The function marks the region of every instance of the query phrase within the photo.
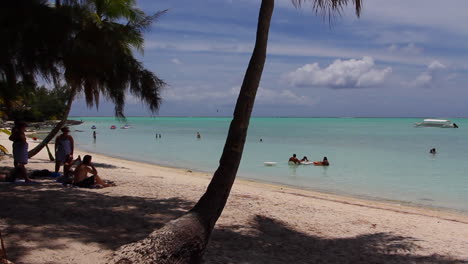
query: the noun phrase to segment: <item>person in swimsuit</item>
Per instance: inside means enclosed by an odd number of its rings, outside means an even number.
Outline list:
[[[315,160],[314,165],[319,166],[329,166],[329,163],[327,157],[324,157],[322,161],[316,161]]]
[[[25,166],[28,162],[28,144],[26,140],[25,131],[27,125],[23,122],[16,122],[14,128],[13,126],[11,137],[10,135],[9,140],[13,141],[12,147],[13,151],[14,165],[15,168],[12,174],[15,179],[17,177],[25,179],[26,182],[32,182],[27,175],[27,172]]]
[[[308,158],[305,156],[299,161],[304,162],[309,162]]]
[[[296,164],[300,164],[301,162],[296,156],[296,154],[293,154],[293,156],[289,158],[289,162],[294,162]]]
[[[57,137],[55,143],[55,151],[56,157],[55,172],[59,171],[61,165],[63,165],[66,160],[67,156],[70,155],[73,157],[74,147],[74,141],[73,137],[69,135],[70,131],[68,127],[64,127],[62,129],[61,128],[62,134]]]
[[[85,155],[83,158],[82,163],[75,168],[74,173],[73,185],[83,188],[88,188],[92,187],[96,185],[100,185],[103,187],[108,187],[116,185],[105,183],[98,175],[96,168],[91,164],[92,157],[89,155]],[[88,177],[88,173],[93,174]]]

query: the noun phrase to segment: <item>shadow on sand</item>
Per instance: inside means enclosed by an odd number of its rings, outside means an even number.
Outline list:
[[[96,192],[92,192],[77,188],[67,188],[50,180],[41,180],[32,186],[10,184],[0,185],[0,225],[5,241],[9,242],[7,248],[8,256],[11,261],[16,262],[20,261],[22,255],[32,250],[51,249],[59,249],[67,246],[56,242],[61,238],[69,238],[86,243],[98,243],[104,248],[114,250],[122,245],[140,240],[144,238],[157,228],[161,227],[164,223],[181,215],[194,205],[190,202],[175,198],[169,199],[156,199],[127,196],[118,196],[106,194],[106,189],[101,189]],[[34,246],[25,248],[13,241],[17,239],[36,242]]]
[[[240,226],[232,226],[217,229],[213,232],[211,240],[205,256],[205,263],[284,263],[293,264],[300,263],[329,263],[334,264],[357,263],[452,263],[464,263],[463,261],[440,255],[422,256],[410,253],[417,248],[415,240],[409,237],[398,236],[388,233],[375,233],[346,238],[339,238],[329,239],[297,232],[281,222],[271,218],[257,215],[252,220],[250,227]]]
[[[98,243],[103,248],[114,250],[123,245],[143,239],[166,222],[181,215],[192,206],[193,202],[175,198],[169,199],[155,199],[107,194],[105,189],[94,192],[73,188],[66,188],[49,180],[42,180],[37,184],[29,186],[7,185],[0,185],[0,227],[8,244],[7,251],[12,262],[21,262],[21,256],[32,250],[48,249],[52,250],[67,247],[57,242],[62,238],[71,239],[85,243]],[[204,259],[205,263],[330,263],[334,264],[353,263],[461,263],[464,261],[440,255],[420,256],[411,252],[417,248],[414,239],[386,233],[374,233],[354,237],[330,239],[298,232],[277,220],[257,215],[247,226],[241,225],[235,226],[219,227],[214,231]],[[21,244],[10,241],[16,239],[37,242],[25,248]]]

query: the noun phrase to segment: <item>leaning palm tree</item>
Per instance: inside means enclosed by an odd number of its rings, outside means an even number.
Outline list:
[[[149,70],[145,69],[141,62],[135,59],[133,50],[142,51],[143,43],[143,31],[147,29],[153,21],[166,11],[162,11],[150,16],[135,7],[135,0],[122,0],[118,1],[96,0],[79,1],[73,0],[68,0],[56,3],[56,8],[62,14],[68,17],[72,17],[74,22],[72,37],[64,44],[62,56],[62,62],[64,73],[64,79],[69,87],[69,97],[66,110],[61,121],[55,126],[42,142],[29,152],[30,158],[36,154],[52,140],[66,121],[76,94],[83,93],[88,106],[98,105],[100,96],[105,96],[115,104],[115,115],[120,118],[124,117],[125,96],[130,93],[145,102],[152,112],[158,111],[160,102],[160,91],[166,84]]]
[[[147,238],[140,242],[124,246],[116,252],[115,261],[119,263],[200,263],[212,231],[225,206],[235,179],[242,156],[251,114],[266,58],[269,27],[274,5],[274,0],[262,0],[259,16],[255,46],[243,81],[222,155],[217,169],[205,193],[192,209],[182,216],[168,223],[160,229],[154,232]],[[340,11],[349,2],[345,0],[314,0],[313,5],[315,10],[331,15],[336,11]],[[352,0],[355,6],[356,13],[359,17],[361,7],[361,0]],[[294,0],[293,4],[298,7],[302,4],[303,0]]]

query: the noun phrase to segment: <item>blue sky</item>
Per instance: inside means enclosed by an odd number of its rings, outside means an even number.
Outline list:
[[[440,117],[468,117],[468,15],[468,0],[437,1],[433,0],[366,0],[360,18],[356,18],[351,4],[330,26],[327,19],[313,13],[311,2],[305,4],[299,9],[294,8],[290,0],[277,0],[271,26],[267,59],[254,110],[254,116],[345,116],[406,117],[417,116]],[[143,55],[138,55],[147,67],[168,83],[162,94],[164,98],[158,116],[231,116],[237,96],[254,43],[260,0],[205,0],[201,1],[179,0],[137,0],[138,6],[148,13],[170,9],[145,35],[145,50]],[[103,100],[98,110],[86,108],[80,97],[72,108],[72,115],[108,116],[113,114],[113,105]],[[152,114],[137,100],[128,96],[125,112],[127,116],[148,116]]]

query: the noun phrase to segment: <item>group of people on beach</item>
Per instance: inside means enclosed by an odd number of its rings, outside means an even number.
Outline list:
[[[292,157],[289,158],[288,162],[295,164],[303,164],[307,162],[308,163],[309,161],[307,157],[308,156],[304,156],[300,161],[297,157],[296,154],[293,154]],[[313,164],[317,166],[328,166],[330,165],[327,157],[323,157],[323,160],[321,161],[314,161]]]
[[[92,163],[92,156],[88,155],[85,155],[82,161],[79,155],[77,159],[73,159],[74,149],[74,140],[70,133],[69,127],[64,127],[61,129],[62,134],[56,137],[55,144],[55,172],[57,175],[61,167],[63,164],[63,175],[59,176],[62,183],[71,184],[78,187],[88,188],[91,187],[107,187],[114,185],[107,183],[100,178],[96,169]],[[9,139],[14,143],[12,144],[14,164],[14,168],[9,175],[4,174],[0,174],[0,180],[13,182],[18,178],[24,179],[27,182],[31,182],[31,180],[27,173],[25,166],[28,162],[28,145],[25,133],[27,125],[25,122],[16,122],[11,132]]]

